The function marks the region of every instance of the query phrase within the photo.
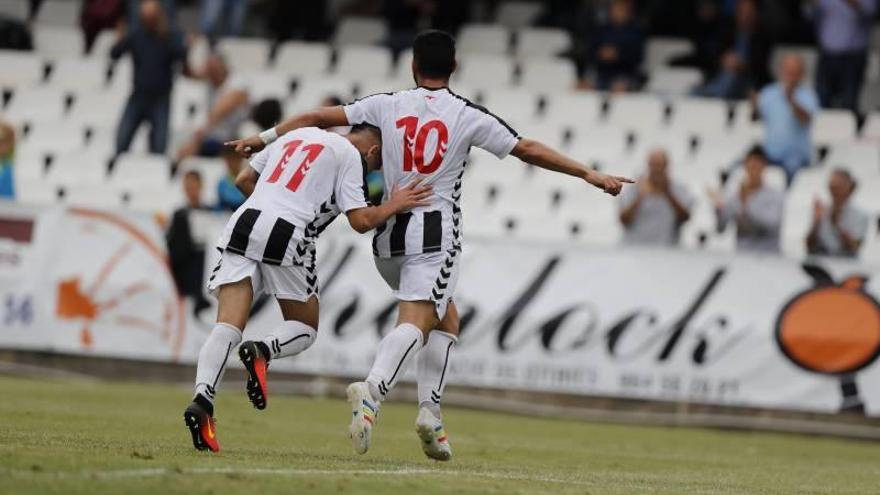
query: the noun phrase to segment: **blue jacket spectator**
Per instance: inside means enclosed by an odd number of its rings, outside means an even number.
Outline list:
[[[765,125],[765,150],[770,161],[781,166],[785,169],[790,182],[799,169],[808,165],[812,155],[811,127],[812,117],[819,108],[818,97],[814,90],[802,84],[804,76],[804,62],[798,55],[788,55],[780,62],[779,81],[766,86],[761,92],[758,98],[758,111]]]
[[[14,199],[14,189],[13,160],[14,154],[15,136],[14,129],[8,125],[0,122],[0,198]]]
[[[595,64],[596,75],[595,86],[601,90],[630,90],[637,86],[639,78],[639,72],[644,53],[645,36],[634,17],[632,0],[613,0],[609,8],[609,22],[599,28],[592,42],[592,58]]]
[[[134,87],[123,114],[117,133],[116,147],[117,154],[127,151],[140,124],[146,121],[150,122],[150,153],[164,154],[168,139],[168,124],[170,113],[170,97],[173,84],[175,68],[186,56],[186,44],[183,34],[169,27],[168,19],[160,2],[156,0],[144,0],[140,6],[140,25],[132,26],[129,32],[111,49],[111,56],[115,61],[127,53],[132,55],[134,71]]]
[[[218,202],[216,206],[217,210],[235,211],[246,199],[242,192],[235,186],[235,181],[242,167],[242,159],[236,154],[225,148],[222,156],[226,164],[228,173],[217,183],[217,190]]]

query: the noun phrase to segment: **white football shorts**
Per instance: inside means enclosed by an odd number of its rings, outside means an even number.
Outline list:
[[[462,251],[455,249],[450,250],[433,253],[397,256],[389,258],[374,257],[376,266],[380,274],[392,290],[395,297],[401,301],[429,301],[434,302],[438,318],[442,320],[445,316],[448,305],[453,297],[458,279]]]
[[[234,283],[250,277],[255,297],[262,292],[277,299],[305,302],[312,296],[318,296],[318,278],[314,263],[308,262],[304,265],[292,265],[284,266],[265,264],[225,250],[209,279],[208,288],[209,292],[216,295],[217,289],[224,285]]]

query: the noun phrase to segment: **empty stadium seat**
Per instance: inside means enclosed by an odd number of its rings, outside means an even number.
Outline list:
[[[822,110],[813,116],[812,129],[813,143],[820,145],[828,145],[841,142],[851,141],[855,139],[857,128],[856,118],[850,111],[844,110]]]
[[[555,148],[560,148],[564,143],[564,139],[567,127],[558,123],[544,120],[535,121],[534,119],[530,119],[527,123],[516,123],[515,130],[523,137],[540,141]]]
[[[285,115],[291,115],[313,109],[319,105],[323,99],[329,96],[336,96],[345,101],[351,100],[353,96],[354,84],[350,79],[335,77],[316,77],[301,80],[298,85],[293,97],[288,99],[285,103]]]
[[[718,135],[724,133],[728,127],[728,106],[723,100],[703,98],[682,98],[672,102],[673,111],[670,126],[673,130],[698,135]]]
[[[80,125],[60,121],[48,120],[31,123],[29,132],[24,141],[34,147],[38,147],[46,152],[63,153],[77,150],[82,148],[85,143],[85,127]]]
[[[656,68],[651,71],[647,87],[647,91],[660,95],[675,96],[690,94],[693,89],[702,81],[702,73],[698,69],[688,68]]]
[[[69,27],[75,25],[79,19],[81,8],[80,2],[64,0],[47,0],[42,3],[37,14],[36,20],[39,25],[44,26],[50,26]]]
[[[54,155],[53,159],[45,180],[53,186],[65,188],[71,186],[100,186],[107,190],[107,173],[110,153],[91,150],[82,150]]]
[[[646,70],[650,73],[657,68],[667,66],[673,58],[691,53],[692,48],[692,44],[689,40],[681,38],[652,37],[647,40],[645,51],[645,60],[644,65]]]
[[[295,76],[326,75],[329,70],[332,53],[331,49],[327,44],[289,41],[282,44],[279,48],[275,58],[273,67],[280,72]]]
[[[578,92],[556,93],[547,98],[543,116],[549,121],[572,127],[584,126],[587,133],[595,125],[601,114],[603,103],[602,99],[597,93]]]
[[[27,19],[29,7],[28,6],[29,0],[0,0],[0,15],[8,17],[19,21],[23,21]]]
[[[494,55],[475,55],[462,55],[459,68],[454,75],[454,81],[478,88],[496,88],[508,86],[512,80],[514,69],[513,61],[506,56]]]
[[[514,125],[519,125],[531,122],[537,114],[538,110],[538,96],[535,92],[525,89],[499,89],[485,92],[482,104],[491,112]]]
[[[563,29],[553,28],[524,27],[517,32],[516,55],[521,58],[536,57],[554,57],[566,52],[571,48],[571,41],[570,34]]]
[[[86,56],[92,58],[105,60],[109,58],[112,47],[115,45],[119,38],[117,32],[113,30],[105,30],[99,33],[93,44],[90,53]],[[191,52],[193,48],[191,46],[190,51]]]
[[[71,23],[69,27],[65,27],[38,25],[33,29],[34,44],[36,51],[42,56],[50,60],[58,60],[68,58],[81,58],[84,54],[84,34]]]
[[[521,72],[520,83],[523,87],[537,91],[546,92],[573,90],[577,83],[577,73],[574,65],[570,60],[561,58],[525,59],[521,64]]]
[[[61,188],[64,193],[61,200],[64,204],[80,207],[113,210],[119,209],[122,205],[122,194],[118,191],[99,185],[94,185],[85,184],[81,185],[73,185]]]
[[[246,87],[250,101],[254,103],[267,99],[275,99],[282,100],[291,94],[292,89],[290,76],[281,72],[267,69],[250,74],[245,77]]]
[[[880,178],[880,148],[874,144],[852,143],[840,143],[830,147],[829,151],[824,161],[825,165],[832,168],[841,167],[847,169],[858,180],[868,180]]]
[[[259,71],[265,69],[268,64],[270,52],[270,45],[267,40],[259,38],[224,38],[218,42],[218,51],[223,54],[227,64],[235,72]]]
[[[355,79],[384,78],[390,76],[392,65],[392,55],[387,48],[375,46],[356,46],[352,45],[343,47],[339,50],[334,75]]]
[[[87,91],[98,92],[103,90],[109,81],[109,65],[106,60],[96,59],[87,59],[76,57],[59,59],[53,62],[47,86],[53,87],[72,92]]]
[[[543,7],[541,2],[517,1],[508,1],[500,4],[497,9],[495,21],[502,26],[513,29],[528,26],[534,22],[537,17],[542,11]]]
[[[412,49],[406,49],[399,53],[394,66],[392,77],[397,80],[406,80],[412,82],[413,80],[412,66],[413,54]]]
[[[119,91],[106,89],[101,91],[77,91],[74,96],[73,106],[67,118],[67,122],[80,124],[90,127],[115,127],[119,122],[129,95]]]
[[[183,194],[180,192],[182,187],[180,184],[176,183],[171,186],[155,188],[137,188],[126,192],[122,197],[125,207],[129,210],[146,213],[157,213],[169,216],[173,213],[175,209],[184,203]],[[209,186],[204,189],[214,189]],[[204,183],[208,186],[211,184]]]
[[[356,84],[356,97],[359,98],[380,93],[394,92],[408,89],[412,89],[415,85],[412,79],[408,80],[391,79],[391,80],[382,78],[362,81]]]
[[[147,187],[164,187],[168,185],[170,180],[170,164],[166,156],[135,153],[125,153],[116,158],[111,175],[111,181],[115,188],[122,190],[128,190]]]
[[[861,131],[861,136],[863,140],[871,142],[880,142],[880,112],[873,112],[867,116]]]
[[[351,16],[342,18],[337,26],[333,39],[333,44],[337,46],[352,45],[363,45],[378,44],[384,42],[387,37],[387,27],[384,19],[371,17],[358,17]]]
[[[764,133],[763,123],[749,102],[744,101],[736,104],[734,110],[733,121],[730,130],[731,134],[741,136],[746,136],[751,139],[757,141],[762,141]]]
[[[505,27],[489,24],[466,24],[460,31],[456,44],[458,53],[464,55],[477,54],[504,55],[508,53],[510,42],[510,33]]]
[[[6,50],[0,50],[0,67],[4,68],[0,72],[0,86],[4,89],[13,89],[19,87],[32,87],[38,84],[43,80],[45,67],[43,60],[31,52],[27,52]]]
[[[656,129],[663,126],[665,115],[665,103],[657,97],[641,94],[614,95],[609,101],[609,112],[607,118],[608,123],[629,129]]]
[[[67,97],[64,92],[56,88],[40,87],[20,88],[15,91],[11,100],[4,111],[4,118],[10,121],[19,122],[52,121],[61,119],[65,113],[67,105]]]

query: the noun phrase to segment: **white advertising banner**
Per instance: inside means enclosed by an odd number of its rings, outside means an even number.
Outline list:
[[[473,239],[466,240],[456,301],[462,317],[462,336],[450,366],[450,383],[470,386],[835,413],[847,408],[880,417],[880,289],[880,268],[824,259],[804,263],[777,257],[734,256],[697,252],[518,244]],[[213,309],[194,317],[191,304],[179,299],[166,259],[163,234],[150,217],[75,209],[29,210],[8,205],[0,207],[0,347],[66,353],[192,363],[212,324]],[[361,376],[368,371],[377,341],[394,325],[394,300],[373,266],[369,237],[352,234],[341,221],[322,236],[318,252],[321,281],[321,320],[318,342],[302,356],[272,364],[274,369],[326,375]],[[255,311],[245,335],[260,336],[281,319],[271,301]],[[199,230],[215,231],[222,227],[223,217],[201,219]]]

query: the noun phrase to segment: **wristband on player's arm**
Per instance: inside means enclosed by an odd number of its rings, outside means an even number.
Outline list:
[[[260,140],[262,141],[264,145],[268,145],[275,141],[278,137],[277,130],[273,127],[260,133],[259,136]]]

